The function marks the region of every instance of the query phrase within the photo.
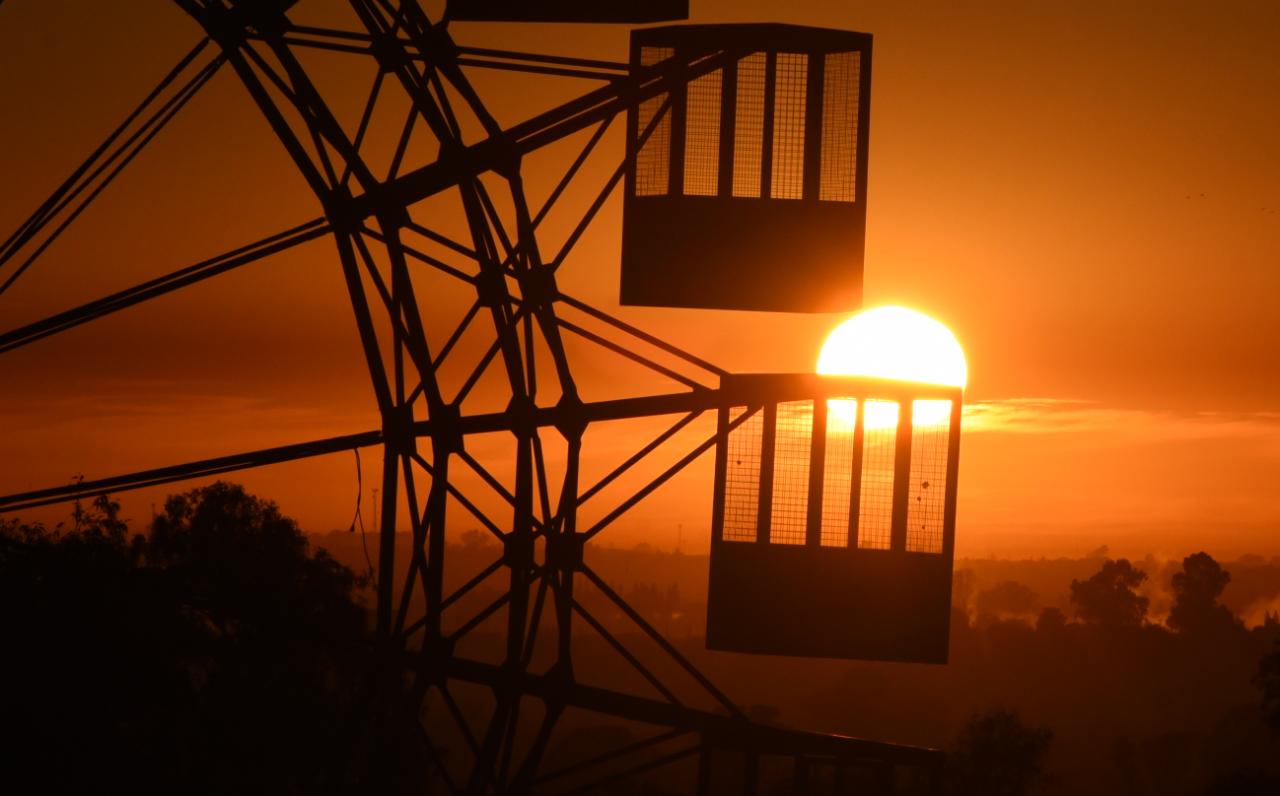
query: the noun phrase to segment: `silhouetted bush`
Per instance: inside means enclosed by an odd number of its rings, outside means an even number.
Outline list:
[[[0,625],[7,653],[0,657],[0,746],[4,756],[2,792],[105,793],[168,789],[183,793],[346,793],[371,785],[378,771],[410,784],[426,773],[412,721],[380,708],[372,690],[374,657],[365,629],[365,611],[353,598],[357,577],[322,551],[311,553],[305,536],[274,504],[248,495],[240,486],[218,483],[169,498],[149,537],[129,537],[115,505],[101,497],[88,512],[77,511],[72,529],[0,525]]]

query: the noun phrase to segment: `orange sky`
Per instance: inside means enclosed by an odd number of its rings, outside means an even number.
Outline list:
[[[1270,3],[693,2],[693,21],[779,21],[863,30],[875,35],[866,279],[867,304],[906,303],[945,321],[965,345],[970,363],[970,416],[963,444],[958,535],[959,554],[1077,554],[1104,543],[1121,552],[1280,552],[1280,410],[1272,397],[1280,393],[1280,149],[1280,7]],[[320,241],[0,358],[0,490],[5,493],[180,461],[377,427],[376,415],[332,243]],[[320,210],[235,78],[225,70],[196,98],[37,266],[0,300],[3,331],[314,217]],[[201,35],[168,1],[115,4],[10,0],[0,7],[0,232],[6,236]],[[732,370],[811,370],[823,337],[842,317],[616,308],[620,203],[612,202],[563,271],[563,287]],[[354,460],[347,454],[238,476],[315,531],[347,526],[354,506]],[[644,540],[704,549],[710,515],[709,463],[703,463],[635,513],[611,537],[619,545]],[[543,26],[536,34],[503,26],[455,26],[461,42],[623,60],[628,31],[610,26]],[[551,78],[496,78],[491,72],[476,80],[509,124],[587,85]],[[336,109],[354,113],[373,75],[367,64],[318,57],[314,64]],[[609,155],[588,166],[584,202],[617,160],[622,140],[610,134]],[[127,513],[141,519],[163,491],[126,497]],[[584,360],[584,373],[614,378],[613,365],[600,357]],[[529,163],[533,192],[545,192],[552,169]],[[330,3],[302,0],[299,15],[325,20]],[[624,451],[632,435],[600,432],[601,447]]]

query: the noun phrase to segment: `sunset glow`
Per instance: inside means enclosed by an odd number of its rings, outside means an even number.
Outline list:
[[[899,306],[883,306],[861,312],[840,324],[829,334],[821,349],[817,363],[817,372],[826,375],[863,376],[962,387],[967,383],[967,362],[962,348],[952,332],[940,322],[920,312]],[[950,403],[945,401],[916,401],[913,409],[916,424],[944,423],[950,413]],[[896,425],[898,412],[895,403],[868,404],[865,422],[867,428],[882,428]],[[854,421],[855,405],[850,401],[833,401],[828,404],[832,416],[851,428]]]

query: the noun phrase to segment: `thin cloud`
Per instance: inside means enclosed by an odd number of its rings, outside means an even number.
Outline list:
[[[1223,412],[1219,411],[1177,412],[1107,407],[1099,402],[1075,399],[1029,398],[1011,398],[972,403],[964,408],[965,431],[971,433],[1062,434],[1105,434],[1129,439],[1154,441],[1169,440],[1249,439],[1280,442],[1280,412]]]

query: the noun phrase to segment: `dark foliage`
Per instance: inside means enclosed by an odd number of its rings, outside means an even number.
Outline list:
[[[1030,792],[1042,777],[1044,760],[1052,743],[1052,732],[1048,729],[1025,726],[1015,712],[998,709],[980,714],[974,714],[961,729],[948,755],[947,780],[949,792],[958,796],[1021,796]]]
[[[1080,619],[1087,623],[1109,628],[1136,627],[1143,624],[1149,601],[1146,597],[1140,596],[1135,590],[1147,577],[1146,573],[1137,569],[1126,559],[1106,560],[1098,572],[1083,582],[1073,579],[1070,586],[1071,600]]]
[[[219,483],[170,498],[148,537],[129,537],[115,505],[103,497],[76,515],[72,529],[7,524],[0,535],[0,623],[8,653],[0,658],[0,731],[8,792],[71,793],[173,790],[184,793],[342,793],[370,784],[373,770],[426,770],[414,746],[412,722],[397,722],[375,709],[369,688],[373,658],[362,607],[353,599],[356,577],[322,551],[313,553],[295,523],[236,485]]]
[[[1172,575],[1171,584],[1175,597],[1168,621],[1170,628],[1183,633],[1206,633],[1232,628],[1238,622],[1228,609],[1219,603],[1218,599],[1232,578],[1208,553],[1200,552],[1184,558],[1182,571]]]

